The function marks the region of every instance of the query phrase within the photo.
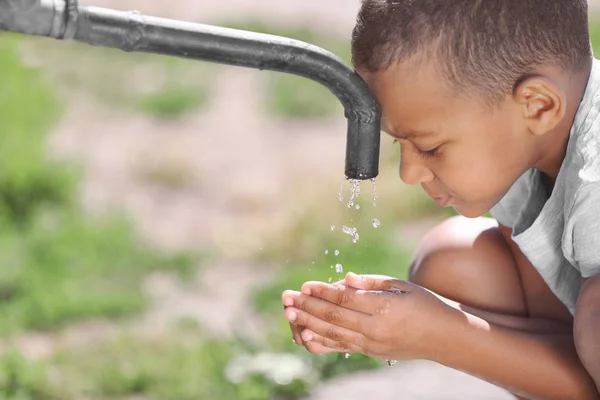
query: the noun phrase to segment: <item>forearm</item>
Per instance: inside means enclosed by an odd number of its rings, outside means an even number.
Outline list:
[[[578,358],[572,335],[568,334],[557,334],[524,332],[497,326],[479,317],[455,308],[451,308],[451,317],[445,330],[445,335],[438,340],[439,346],[434,346],[433,360],[449,367],[467,372],[522,396],[533,399],[556,400],[576,399],[583,400],[600,398],[594,383]]]
[[[513,330],[532,333],[559,333],[572,334],[573,330],[572,324],[568,324],[553,320],[541,318],[534,318],[514,316],[506,314],[502,314],[483,310],[471,307],[436,295],[441,300],[448,305],[456,309],[459,309],[469,314],[479,317],[492,324]]]

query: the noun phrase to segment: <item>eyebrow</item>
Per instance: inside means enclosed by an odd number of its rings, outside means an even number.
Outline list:
[[[394,135],[396,137],[403,140],[410,139],[419,138],[425,136],[433,135],[434,133],[433,132],[425,131],[408,131],[406,132],[398,133]]]
[[[429,131],[417,131],[413,130],[404,132],[399,132],[394,129],[390,129],[392,130],[383,130],[386,132],[391,136],[398,139],[405,140],[420,138],[426,136],[434,135],[434,133]]]

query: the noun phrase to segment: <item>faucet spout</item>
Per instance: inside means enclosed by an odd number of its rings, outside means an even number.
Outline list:
[[[5,30],[66,40],[73,40],[97,46],[111,47],[129,51],[153,53],[299,75],[315,81],[327,87],[343,104],[348,122],[346,149],[345,174],[347,179],[372,179],[378,175],[380,139],[380,112],[378,104],[363,79],[338,57],[319,47],[300,41],[282,37],[143,15],[134,11],[127,12],[88,6],[79,6],[76,0],[0,0],[0,30]]]

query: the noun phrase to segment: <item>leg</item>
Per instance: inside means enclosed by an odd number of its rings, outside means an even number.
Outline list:
[[[572,315],[550,290],[535,269],[520,252],[505,230],[499,227],[495,220],[482,218],[478,219],[468,219],[461,217],[456,217],[443,222],[426,235],[417,250],[411,266],[410,280],[444,297],[468,307],[469,311],[491,322],[502,325],[503,317],[507,315],[522,317],[541,318],[552,320],[563,331],[572,332]],[[541,325],[539,330],[556,328]]]
[[[570,325],[574,322],[568,310],[549,289],[537,271],[494,220],[485,218],[473,219],[454,217],[443,222],[426,235],[417,250],[411,266],[410,280],[442,296],[468,306],[488,312],[535,318],[544,318]]]

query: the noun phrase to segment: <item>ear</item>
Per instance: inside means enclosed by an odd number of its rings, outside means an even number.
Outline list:
[[[552,80],[542,76],[533,76],[520,81],[513,92],[513,98],[522,108],[526,124],[530,132],[535,135],[542,135],[554,129],[560,122],[563,118],[566,112],[566,93]]]

